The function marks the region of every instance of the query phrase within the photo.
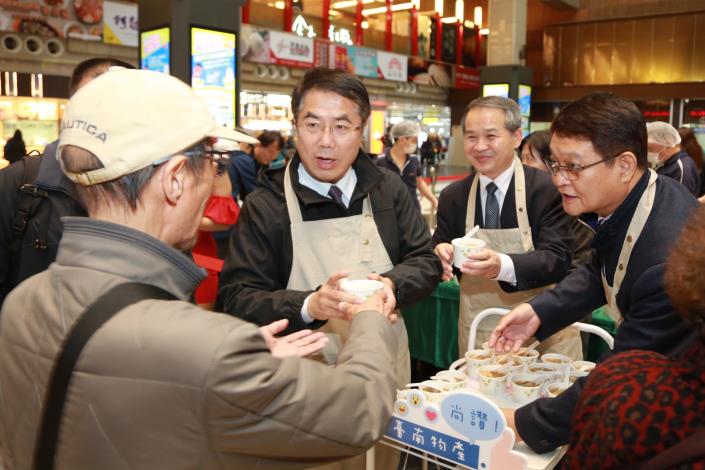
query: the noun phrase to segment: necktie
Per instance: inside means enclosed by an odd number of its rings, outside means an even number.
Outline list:
[[[341,189],[334,185],[332,185],[329,190],[328,195],[337,203],[341,205],[344,205],[342,198],[342,193]]]
[[[496,229],[500,228],[499,219],[500,214],[498,201],[495,193],[498,188],[494,182],[491,182],[486,186],[487,196],[485,211],[485,217],[484,228],[489,229]]]

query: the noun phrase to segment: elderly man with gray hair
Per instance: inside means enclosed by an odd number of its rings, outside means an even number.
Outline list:
[[[459,351],[461,356],[467,348],[470,325],[479,312],[490,307],[511,308],[532,298],[565,276],[571,264],[573,237],[571,227],[572,219],[562,209],[561,197],[547,173],[522,164],[515,152],[522,140],[519,106],[510,99],[491,96],[476,99],[467,106],[462,120],[465,154],[474,169],[467,177],[450,185],[441,193],[437,220],[438,224],[433,236],[435,251],[444,266],[444,280],[450,279],[454,272],[452,239],[462,237],[477,224],[479,230],[475,236],[486,243],[485,248],[470,255],[455,271],[460,277]],[[579,332],[568,329],[555,334],[538,346],[541,352],[560,352],[576,359],[583,357]],[[488,339],[497,320],[489,318],[480,323],[476,345]]]
[[[417,122],[405,120],[395,124],[390,130],[390,134],[393,141],[393,146],[375,160],[378,166],[386,168],[399,175],[410,193],[416,207],[420,212],[420,204],[416,194],[417,188],[422,196],[428,199],[434,209],[438,207],[438,201],[427,183],[420,175],[420,166],[418,158],[415,154],[417,149],[420,130]]]
[[[304,330],[280,339],[272,336],[286,327],[287,319],[261,328],[229,315],[207,312],[188,302],[192,292],[206,274],[181,252],[193,246],[202,214],[216,176],[224,174],[226,160],[214,138],[253,143],[249,136],[218,126],[198,94],[175,77],[145,70],[110,70],[83,87],[70,101],[62,118],[59,151],[63,171],[77,185],[76,192],[89,217],[63,217],[65,229],[56,260],[47,270],[24,281],[5,300],[0,318],[0,459],[7,468],[117,469],[194,468],[204,469],[301,468],[362,453],[385,433],[394,401],[397,340],[388,317],[380,313],[386,300],[384,293],[373,296],[363,303],[344,303],[339,306],[350,319],[349,339],[333,367],[298,357],[321,349],[324,335]]]
[[[700,183],[700,178],[696,164],[693,160],[680,146],[681,138],[677,129],[664,121],[647,122],[648,144],[648,151],[647,155],[651,168],[655,170],[658,175],[672,178],[684,185],[695,197],[699,197]]]

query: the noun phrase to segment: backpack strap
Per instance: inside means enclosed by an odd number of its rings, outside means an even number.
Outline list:
[[[38,433],[37,443],[35,449],[34,470],[50,470],[54,468],[54,463],[66,395],[69,387],[73,369],[77,362],[84,347],[96,331],[117,313],[126,307],[145,299],[176,300],[174,295],[156,286],[139,283],[127,283],[116,286],[101,296],[86,309],[73,326],[54,365],[46,393],[46,401]]]
[[[44,198],[48,197],[48,193],[38,188],[34,183],[39,171],[41,159],[37,157],[24,157],[22,160],[24,165],[23,172],[22,183],[17,189],[19,194],[16,202],[15,213],[12,229],[15,236],[11,245],[17,244],[17,249],[21,243],[21,238],[25,231],[29,221],[36,212],[41,202]],[[15,253],[14,246],[11,246],[11,252]]]

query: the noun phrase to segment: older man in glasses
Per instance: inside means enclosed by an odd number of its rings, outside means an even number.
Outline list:
[[[433,237],[435,251],[443,263],[445,280],[453,276],[453,253],[452,240],[462,236],[477,224],[480,228],[476,236],[486,242],[486,248],[470,255],[461,266],[456,266],[456,273],[460,274],[461,290],[458,341],[461,356],[467,349],[469,329],[472,322],[482,310],[492,307],[511,308],[533,297],[550,285],[562,279],[570,266],[573,239],[570,217],[562,211],[560,197],[546,173],[522,164],[515,152],[521,141],[521,119],[518,105],[510,99],[492,96],[475,99],[467,106],[463,119],[464,151],[474,170],[470,175],[446,188],[441,194],[438,213],[438,225]],[[579,333],[565,330],[539,346],[542,352],[561,352],[577,359],[583,357]],[[498,319],[491,317],[480,323],[475,344],[480,344],[488,339]]]
[[[560,194],[565,212],[575,216],[596,212],[598,221],[591,260],[568,276],[554,288],[517,307],[502,320],[493,333],[489,343],[498,351],[516,350],[531,334],[542,339],[564,328],[596,308],[606,304],[610,315],[618,325],[613,353],[633,349],[651,350],[668,355],[688,344],[693,335],[689,328],[674,310],[663,288],[662,277],[668,251],[697,202],[685,187],[648,169],[647,152],[647,131],[643,116],[634,104],[614,95],[601,93],[589,95],[565,107],[552,123],[551,158],[547,163]],[[507,414],[508,420],[531,448],[538,452],[545,452],[566,443],[570,433],[571,416],[580,396],[584,379],[580,379],[575,385],[555,398],[538,400]]]

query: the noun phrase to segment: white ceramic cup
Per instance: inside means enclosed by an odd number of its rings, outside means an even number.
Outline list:
[[[564,373],[560,364],[554,363],[550,363],[539,362],[535,363],[526,365],[527,372],[532,373],[537,373],[553,380],[562,380]]]
[[[463,388],[468,378],[466,374],[460,371],[456,370],[444,370],[439,372],[435,375],[430,378],[434,380],[438,380],[449,383],[453,389]]]
[[[494,357],[494,353],[483,349],[476,349],[465,352],[465,355],[467,375],[471,378],[477,377],[478,370],[482,366],[491,364]]]
[[[419,384],[419,390],[421,390],[426,398],[427,402],[432,403],[437,403],[440,401],[444,394],[453,390],[452,385],[446,382],[439,380],[427,380]]]
[[[562,393],[574,384],[571,382],[547,382],[545,385],[545,393],[547,397],[554,398]]]
[[[504,395],[506,388],[508,372],[504,367],[497,365],[484,365],[479,368],[478,377],[479,390],[484,394],[490,396],[500,396]],[[492,376],[492,374],[496,375],[498,376]]]
[[[590,372],[581,371],[577,371],[571,370],[569,374],[569,381],[572,383],[576,382],[580,377],[585,377],[590,374],[588,373]]]
[[[466,259],[471,253],[479,251],[486,246],[486,242],[480,239],[474,238],[467,239],[461,238],[452,239],[453,253],[453,265],[458,268],[462,267],[463,264]]]
[[[514,358],[518,361],[525,365],[532,364],[537,362],[539,357],[539,352],[533,349],[529,350],[525,348],[521,348],[520,350],[513,354]]]
[[[573,371],[590,372],[594,369],[596,365],[594,362],[588,361],[574,361],[571,365],[571,370]]]
[[[495,356],[492,363],[506,368],[508,372],[508,375],[510,378],[514,375],[525,371],[524,365],[525,364],[515,358],[511,353],[504,354]]]
[[[551,363],[558,364],[564,373],[570,370],[572,359],[567,356],[562,354],[552,353],[548,353],[541,356],[541,361],[545,363]]]
[[[525,403],[540,398],[542,387],[548,379],[545,375],[534,373],[522,373],[512,376],[511,383],[512,396],[514,400],[520,403]]]
[[[384,284],[380,281],[366,279],[352,280],[346,278],[341,280],[339,284],[342,290],[347,293],[355,296],[363,301],[380,291],[384,288]]]

